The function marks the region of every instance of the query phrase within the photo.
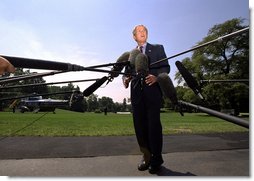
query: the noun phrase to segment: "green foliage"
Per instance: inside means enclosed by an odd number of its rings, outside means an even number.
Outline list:
[[[98,96],[94,94],[90,95],[87,99],[88,107],[87,111],[88,109],[89,112],[94,111],[98,108],[99,104],[97,98],[98,100]]]
[[[183,65],[184,65],[198,82],[201,80],[219,80],[242,79],[249,79],[249,33],[242,33],[242,34],[202,48],[195,50],[191,58],[186,58],[182,60]],[[218,105],[222,109],[232,108],[238,111],[249,111],[249,86],[244,83],[234,83],[206,83],[200,84],[204,96],[210,106]],[[207,36],[203,38],[204,39],[197,44],[202,44],[228,34],[239,30],[245,28],[243,24],[244,20],[240,18],[229,20],[221,24],[215,25],[210,29]],[[185,100],[197,104],[198,100],[193,97],[189,91],[185,91],[184,95],[181,96]],[[179,84],[184,81],[178,71],[176,74],[176,78]]]
[[[104,96],[98,100],[99,104],[99,106],[102,110],[107,109],[107,111],[112,112],[114,107],[114,103],[112,99],[113,98],[106,97]]]
[[[212,45],[210,45],[204,48],[194,51],[192,58],[195,64],[196,63],[203,66],[201,67],[203,75],[207,72],[210,77],[205,78],[210,78],[215,75],[220,74],[227,75],[232,74],[240,76],[242,78],[248,78],[249,74],[248,72],[249,64],[249,37],[248,33],[244,33],[240,36],[236,36],[231,38]],[[197,44],[202,44],[215,39],[222,36],[232,33],[246,27],[243,25],[243,19],[233,19],[220,24],[216,25],[210,29],[207,36],[200,42]]]

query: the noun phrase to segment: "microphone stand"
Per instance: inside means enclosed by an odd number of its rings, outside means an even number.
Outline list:
[[[91,71],[96,71],[101,72],[110,73],[109,71],[97,69],[98,70],[93,70],[96,68],[111,66],[118,65],[127,65],[129,64],[128,60],[127,62],[120,62],[104,64],[96,65],[94,66],[84,67],[80,65],[73,64],[62,62],[53,61],[37,59],[28,58],[18,57],[8,56],[4,55],[0,55],[1,56],[8,60],[14,67],[19,68],[25,68],[42,69],[53,70],[72,71],[84,71],[82,70]]]
[[[233,116],[223,113],[207,108],[197,105],[182,101],[179,101],[179,104],[182,105],[186,106],[191,107],[198,110],[202,112],[204,112],[210,115],[213,115],[214,116],[222,119],[233,123],[238,125],[249,129],[249,122],[247,120],[241,119],[237,117]]]
[[[233,79],[229,80],[200,80],[200,83],[226,83],[224,82],[228,83],[229,81],[229,83],[234,82],[249,82],[249,80],[247,79]]]
[[[124,65],[125,66],[130,64],[130,62],[128,61],[126,62],[119,62],[113,63],[103,64],[92,66],[86,67],[89,68],[95,68],[106,67],[111,66]]]
[[[0,102],[3,101],[11,100],[16,99],[26,98],[28,97],[43,96],[55,95],[64,94],[80,93],[80,91],[76,91],[77,90],[73,91],[69,91],[59,92],[52,93],[36,94],[32,94],[19,96],[11,97],[4,98],[0,99]]]
[[[14,82],[22,80],[30,79],[40,77],[53,75],[61,73],[64,73],[64,71],[51,71],[53,72],[40,73],[36,73],[25,75],[18,76],[14,77],[9,77],[3,80],[0,80],[0,84],[11,83],[9,82]]]
[[[30,84],[19,85],[11,86],[1,87],[0,85],[0,90],[15,88],[20,88],[29,87],[42,86],[49,85],[58,84],[71,83],[76,82],[80,82],[95,81],[100,79],[84,79],[86,80],[82,80],[66,81],[56,82],[46,83]]]

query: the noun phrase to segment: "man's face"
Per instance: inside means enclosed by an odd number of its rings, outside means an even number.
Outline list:
[[[140,26],[136,27],[136,33],[133,37],[135,41],[139,44],[142,44],[146,42],[147,40],[147,33],[144,27],[143,26]]]

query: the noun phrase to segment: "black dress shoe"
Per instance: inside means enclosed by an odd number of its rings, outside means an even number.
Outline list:
[[[142,161],[138,166],[138,170],[140,171],[144,171],[148,169],[150,165],[148,162],[144,161]]]
[[[149,173],[151,174],[155,174],[161,169],[161,165],[155,166],[150,165],[148,169],[149,169]]]

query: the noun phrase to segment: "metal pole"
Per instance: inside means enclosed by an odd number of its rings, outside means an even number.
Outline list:
[[[61,73],[64,73],[64,71],[52,71],[54,72],[39,73],[31,74],[23,76],[11,78],[2,80],[0,80],[0,84],[8,83],[22,80],[30,79],[40,77],[53,75]]]
[[[179,104],[191,107],[196,109],[202,112],[204,112],[210,115],[213,115],[214,116],[222,119],[233,123],[249,129],[249,122],[243,119],[223,113],[207,108],[197,105],[182,101],[179,101]]]
[[[25,98],[29,97],[42,96],[56,95],[61,94],[70,94],[75,92],[80,93],[80,91],[66,91],[64,92],[59,92],[51,93],[37,94],[33,94],[18,96],[13,97],[5,98],[0,99],[0,103],[2,101],[11,100]]]
[[[234,36],[238,35],[245,32],[249,30],[249,27],[247,27],[245,28],[240,30],[229,34],[218,38],[214,40],[210,41],[200,45],[198,45],[192,48],[187,50],[174,55],[166,58],[162,59],[150,64],[150,66],[152,66],[161,62],[171,59],[184,54],[192,51],[206,46],[214,43],[219,42],[223,40],[231,37]]]
[[[42,86],[56,84],[71,83],[76,82],[80,82],[95,81],[100,79],[83,79],[85,80],[81,80],[67,81],[57,82],[45,83],[31,84],[19,85],[11,86],[1,87],[0,85],[0,90],[15,88],[20,88],[36,86]]]
[[[200,80],[201,83],[207,82],[210,83],[225,82],[249,82],[249,80],[247,79],[232,79],[230,80]]]
[[[113,66],[117,65],[115,66],[120,65],[124,65],[124,66],[129,64],[131,62],[127,61],[128,62],[121,62],[111,63],[98,65],[86,67],[89,68],[98,68],[112,66]]]
[[[93,66],[85,67],[84,67],[80,65],[73,64],[62,62],[45,60],[28,58],[18,57],[8,56],[4,55],[0,55],[1,56],[7,59],[14,67],[19,68],[27,68],[40,69],[53,70],[72,71],[81,71],[87,68],[87,70],[91,71],[93,71],[89,69],[95,68],[106,67],[116,65],[126,65],[130,63],[128,62],[121,62],[102,64]]]
[[[95,68],[108,66],[113,65],[121,65],[126,64],[126,66],[129,62],[110,63],[110,64],[97,65],[88,67],[84,67],[79,65],[61,62],[51,61],[46,60],[34,59],[19,57],[14,57],[10,56],[0,55],[1,56],[5,58],[15,67],[27,68],[42,69],[53,70],[72,71],[89,71],[107,73],[115,73],[125,75],[131,75],[133,74],[118,72],[120,71],[112,71],[108,70],[96,69]]]

